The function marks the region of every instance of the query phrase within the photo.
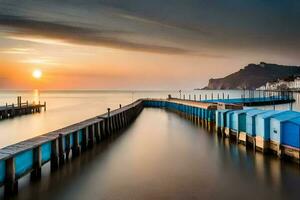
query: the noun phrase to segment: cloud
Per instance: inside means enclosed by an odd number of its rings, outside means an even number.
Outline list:
[[[36,37],[41,39],[41,38],[57,40],[67,43],[83,45],[101,46],[113,48],[137,51],[156,53],[169,54],[188,54],[193,52],[183,48],[176,47],[142,43],[122,39],[119,37],[123,34],[129,34],[128,32],[109,30],[101,30],[93,28],[85,27],[81,27],[70,24],[66,24],[54,22],[34,20],[26,17],[15,16],[9,15],[0,15],[0,26],[4,26],[7,27],[6,32],[7,32],[15,37],[22,38],[26,41],[26,38],[32,38]]]
[[[9,48],[5,49],[0,49],[0,53],[11,54],[35,54],[38,52],[34,49],[30,48]]]

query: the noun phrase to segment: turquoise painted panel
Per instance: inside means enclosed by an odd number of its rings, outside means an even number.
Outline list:
[[[226,115],[226,123],[225,127],[230,128],[234,127],[233,126],[233,111],[229,111],[231,112],[227,112]]]
[[[73,133],[71,134],[70,135],[70,147],[72,148],[74,144],[74,140],[73,142],[74,138],[73,140],[74,135],[73,137],[74,133]]]
[[[6,161],[2,160],[0,162],[0,183],[3,183],[5,179],[5,172],[6,174],[5,170],[6,166],[5,168],[5,162]]]
[[[79,140],[78,141],[80,145],[82,142],[83,133],[82,130],[80,130],[78,132],[78,136]]]
[[[239,115],[238,122],[238,127],[239,131],[246,132],[246,113],[243,113]]]
[[[240,111],[234,111],[232,115],[231,120],[232,125],[233,126],[229,127],[236,131],[238,131],[238,124],[239,116],[238,118],[239,112]]]
[[[15,157],[15,173],[17,177],[19,177],[25,174],[28,170],[32,169],[33,163],[33,150],[29,150],[19,154]]]
[[[221,114],[217,109],[216,114],[216,127],[221,127]]]
[[[46,143],[42,144],[41,148],[42,162],[43,163],[47,162],[48,161],[51,159],[51,142]]]
[[[215,110],[208,110],[208,121],[213,122],[211,121],[215,121]]]
[[[227,113],[231,110],[221,110],[220,113],[220,121],[221,127],[225,127],[226,121],[226,113]]]
[[[246,118],[246,131],[247,135],[251,136],[255,136],[255,116],[251,116],[247,115]]]

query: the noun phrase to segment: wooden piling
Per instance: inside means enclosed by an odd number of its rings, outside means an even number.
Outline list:
[[[80,152],[81,148],[80,150],[79,139],[79,131],[75,131],[72,135],[73,136],[73,140],[72,153],[72,157],[76,157],[80,155]]]
[[[88,145],[88,127],[86,127],[82,129],[82,139],[81,150],[84,151],[87,149]]]
[[[95,139],[94,134],[95,136],[93,125],[91,125],[87,127],[88,135],[88,147],[91,148],[93,147],[95,142],[94,137]]]
[[[13,195],[18,193],[18,181],[16,180],[15,171],[15,159],[16,158],[12,157],[6,160],[6,172],[5,177],[4,190],[5,196]]]
[[[51,165],[51,171],[55,171],[58,168],[59,164],[59,158],[58,153],[59,155],[58,142],[58,138],[57,138],[51,141],[51,163],[50,161]]]
[[[59,166],[62,166],[63,165],[65,161],[64,148],[63,135],[61,134],[59,134],[58,141],[58,151],[59,149],[58,153],[59,161]]]
[[[100,122],[96,123],[92,126],[94,127],[94,132],[97,145],[99,142],[100,144],[101,139],[100,132],[100,123],[98,123]]]
[[[31,179],[33,180],[37,180],[41,178],[41,173],[42,161],[41,146],[38,146],[33,149],[33,171],[31,173]]]
[[[66,160],[69,160],[69,157],[71,149],[71,143],[70,145],[71,141],[71,136],[72,135],[68,134],[66,135],[65,136],[65,141],[66,139],[65,143],[66,147],[65,148],[65,153],[66,155],[65,156]]]

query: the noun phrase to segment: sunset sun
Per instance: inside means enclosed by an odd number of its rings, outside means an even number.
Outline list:
[[[42,71],[38,69],[37,69],[35,70],[34,70],[32,74],[33,78],[38,79],[40,79],[42,76]]]

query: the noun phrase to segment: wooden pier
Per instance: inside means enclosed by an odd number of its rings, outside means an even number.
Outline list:
[[[51,171],[54,171],[63,166],[67,159],[69,161],[71,154],[73,158],[78,156],[85,151],[104,140],[116,133],[120,133],[120,130],[130,125],[143,109],[143,100],[139,100],[131,104],[112,111],[109,108],[107,113],[72,125],[25,141],[0,149],[0,186],[4,186],[4,192],[6,196],[17,194],[18,190],[18,180],[24,176],[30,173],[33,181],[41,178],[41,174],[42,166],[50,161]]]
[[[4,106],[0,106],[0,120],[3,119],[12,118],[18,116],[29,114],[32,114],[41,112],[42,108],[45,112],[46,110],[46,102],[43,103],[45,104],[37,103],[29,103],[28,101],[23,103],[22,102],[21,97],[18,97],[17,100],[17,104],[10,104],[10,105],[6,103],[6,105]]]

